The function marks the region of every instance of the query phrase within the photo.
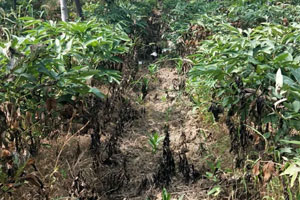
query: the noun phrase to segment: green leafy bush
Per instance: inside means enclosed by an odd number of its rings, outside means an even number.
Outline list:
[[[28,161],[12,166],[13,171],[7,168],[12,159],[10,155],[19,155],[20,151],[25,148],[21,144],[28,144],[28,149],[31,154],[36,154],[38,150],[41,138],[45,137],[49,131],[45,131],[50,122],[58,116],[55,110],[56,103],[72,101],[73,98],[79,98],[87,94],[93,94],[100,98],[105,98],[104,94],[97,88],[88,83],[90,79],[96,79],[100,84],[119,83],[121,76],[120,72],[104,67],[100,64],[109,63],[122,62],[120,55],[127,52],[132,42],[120,27],[113,27],[103,22],[92,20],[84,22],[57,23],[53,21],[48,22],[27,17],[17,19],[22,23],[22,31],[17,35],[9,35],[8,40],[0,42],[0,114],[1,120],[0,133],[2,138],[8,138],[12,141],[16,140],[16,153],[12,153],[9,149],[8,142],[0,141],[6,147],[2,150],[7,152],[8,159],[4,161],[5,165],[1,165],[0,176],[1,186],[1,190],[6,191],[12,190],[14,186],[8,188],[9,182],[13,181],[17,184],[24,182],[24,178],[19,180],[20,176],[28,165]]]
[[[91,78],[103,80],[110,82],[119,80],[120,76],[118,72],[107,69],[103,69],[99,64],[103,61],[119,62],[120,58],[117,55],[124,53],[128,50],[128,46],[130,41],[126,34],[116,27],[115,29],[103,23],[99,23],[94,20],[85,23],[77,22],[66,23],[44,22],[30,18],[22,18],[24,21],[24,30],[20,36],[11,36],[13,40],[1,44],[1,66],[7,66],[2,68],[2,83],[6,88],[17,84],[11,81],[4,82],[10,76],[15,76],[13,80],[17,80],[18,85],[21,85],[23,90],[33,90],[41,85],[47,85],[51,82],[53,87],[64,92],[73,94],[77,93],[84,94],[91,92],[99,96],[103,97],[100,91],[87,85],[86,81]]]
[[[227,20],[233,23],[234,26],[242,28],[254,27],[266,22],[287,25],[292,22],[299,22],[300,18],[299,5],[292,5],[287,2],[273,1],[265,2],[267,1],[241,1],[236,1],[226,10],[227,14]]]
[[[242,154],[246,151],[248,155],[259,157],[258,151],[265,152],[263,159],[269,159],[268,156],[275,155],[273,159],[278,162],[284,162],[281,157],[284,156],[286,161],[293,162],[292,160],[298,159],[298,149],[293,147],[290,143],[297,144],[299,139],[298,132],[300,129],[299,123],[300,97],[300,74],[299,65],[300,60],[299,41],[300,25],[295,23],[287,27],[280,25],[264,24],[255,28],[244,30],[233,27],[227,24],[221,25],[223,33],[214,35],[211,39],[206,41],[199,47],[199,51],[191,57],[193,58],[195,65],[190,73],[191,79],[199,79],[208,80],[207,85],[212,91],[213,105],[219,105],[225,108],[226,112],[226,124],[229,130],[231,139],[231,151],[238,155],[236,166],[241,166],[240,160],[244,160]],[[290,151],[285,151],[287,147]]]
[[[85,16],[92,17],[97,16],[98,18],[103,20],[110,24],[118,24],[129,34],[136,34],[136,36],[140,34],[147,34],[146,28],[147,26],[147,18],[150,14],[154,5],[155,1],[147,1],[143,2],[135,1],[115,1],[109,4],[99,3],[92,3],[88,4],[88,3],[84,6]]]
[[[222,10],[228,3],[227,1],[207,1],[203,0],[191,1],[175,0],[177,1],[164,1],[162,5],[162,13],[164,13],[161,18],[162,18],[163,26],[161,31],[162,33],[162,38],[165,44],[161,46],[165,49],[162,51],[171,52],[167,55],[170,57],[184,56],[193,52],[200,43],[214,32],[215,32],[216,25],[220,23],[225,20],[225,15]]]

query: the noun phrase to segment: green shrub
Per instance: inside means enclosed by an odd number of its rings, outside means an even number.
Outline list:
[[[92,20],[84,22],[70,22],[70,23],[38,20],[30,17],[26,17],[17,19],[22,26],[22,31],[17,35],[9,35],[8,40],[0,42],[0,108],[1,124],[0,133],[2,138],[8,138],[12,141],[16,140],[16,147],[17,151],[15,154],[9,153],[8,144],[1,140],[1,145],[4,144],[5,148],[9,155],[19,155],[21,149],[20,145],[24,143],[29,145],[29,150],[32,154],[37,153],[41,138],[45,137],[49,131],[45,131],[46,125],[58,115],[53,111],[59,101],[71,101],[74,97],[79,98],[87,94],[93,94],[100,98],[105,97],[99,89],[86,83],[92,78],[98,80],[101,84],[117,83],[120,81],[121,75],[119,71],[104,68],[100,63],[113,63],[122,61],[119,56],[127,52],[131,44],[130,40],[120,27],[113,27],[103,22]],[[22,162],[14,162],[13,171],[8,168],[6,164],[11,161],[10,156],[8,160],[4,160],[4,165],[1,165],[0,177],[1,185],[1,190],[7,192],[15,187],[7,187],[12,180],[18,185],[25,179],[19,179],[29,161]],[[44,113],[48,120],[42,119],[41,113]]]
[[[280,25],[264,24],[255,28],[244,30],[235,28],[227,24],[221,25],[223,33],[214,35],[211,39],[206,41],[199,47],[199,51],[192,57],[194,61],[195,65],[190,73],[192,79],[200,78],[204,80],[208,80],[207,85],[212,91],[212,98],[215,104],[220,105],[226,109],[226,124],[230,132],[231,142],[231,151],[238,155],[238,161],[242,159],[245,152],[249,155],[259,157],[259,150],[265,152],[266,157],[262,157],[262,159],[269,159],[271,155],[274,161],[281,163],[289,162],[291,166],[297,166],[297,164],[291,164],[298,160],[298,148],[293,148],[293,144],[299,144],[299,139],[298,132],[300,128],[299,124],[300,116],[299,112],[300,108],[300,71],[299,67],[300,61],[299,41],[300,25],[295,23],[287,27]],[[240,162],[236,162],[237,166],[240,166]],[[284,156],[285,160],[281,160]],[[254,136],[254,139],[249,139]]]

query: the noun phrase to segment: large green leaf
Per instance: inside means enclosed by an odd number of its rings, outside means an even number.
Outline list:
[[[296,100],[292,103],[294,111],[294,112],[298,112],[300,109],[300,101]]]
[[[97,88],[95,87],[90,87],[90,88],[89,92],[94,94],[95,95],[100,98],[105,98],[104,94]]]
[[[295,183],[296,178],[298,175],[300,171],[300,167],[294,163],[291,163],[289,167],[282,173],[281,172],[280,176],[287,175],[292,176],[291,183],[291,187],[295,186],[294,185],[294,181]]]
[[[285,52],[277,56],[274,60],[276,62],[289,61],[293,61],[293,57],[289,52]]]
[[[292,74],[298,83],[299,85],[300,83],[300,68],[296,68],[298,69],[291,69]]]

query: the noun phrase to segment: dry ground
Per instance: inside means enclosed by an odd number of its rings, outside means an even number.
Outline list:
[[[45,144],[36,159],[38,172],[45,186],[45,191],[39,193],[32,189],[32,185],[25,185],[17,193],[21,199],[41,199],[48,194],[51,199],[71,199],[70,192],[76,197],[75,184],[76,180],[86,189],[80,194],[87,197],[97,193],[98,199],[129,200],[161,199],[162,188],[157,188],[153,183],[153,175],[157,172],[159,163],[162,156],[162,142],[156,154],[152,153],[148,140],[149,134],[156,132],[163,136],[163,128],[165,124],[169,124],[171,147],[176,165],[176,174],[172,179],[172,183],[167,189],[174,200],[183,195],[185,200],[210,199],[216,199],[216,197],[210,197],[206,194],[218,183],[205,177],[206,172],[211,171],[207,162],[215,163],[220,160],[223,169],[231,167],[232,157],[228,152],[230,145],[226,129],[213,122],[210,114],[193,111],[193,106],[184,90],[178,90],[177,83],[184,78],[176,73],[176,69],[169,67],[161,67],[150,80],[148,88],[148,93],[144,101],[138,101],[140,91],[128,91],[128,97],[132,100],[135,110],[145,110],[137,119],[125,125],[122,136],[118,142],[120,149],[113,157],[117,162],[113,164],[98,167],[98,172],[94,170],[94,158],[90,150],[90,139],[89,135],[64,134],[53,140],[44,141]],[[199,179],[189,183],[185,183],[183,175],[178,172],[179,153],[182,147],[182,134],[186,135],[186,142],[187,146],[186,153],[189,164],[192,164],[200,175]],[[122,174],[117,177],[125,182],[119,186],[110,185],[114,178],[113,174]],[[138,73],[138,77],[150,76],[145,68]],[[121,167],[126,163],[126,171]],[[100,140],[105,141],[105,135]],[[19,199],[14,196],[12,199]]]

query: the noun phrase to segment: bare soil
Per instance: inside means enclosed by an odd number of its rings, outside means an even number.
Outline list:
[[[155,174],[157,174],[162,157],[162,141],[154,155],[148,142],[149,136],[155,132],[162,136],[164,135],[164,126],[169,125],[171,151],[175,160],[176,174],[171,179],[170,185],[165,187],[174,200],[183,195],[185,200],[208,199],[216,199],[206,194],[218,183],[206,176],[206,172],[211,172],[208,162],[215,164],[220,160],[223,168],[231,168],[232,157],[228,152],[230,145],[226,129],[214,123],[209,113],[201,113],[193,110],[193,105],[183,89],[178,89],[178,83],[185,82],[185,75],[179,75],[174,67],[161,67],[154,76],[150,78],[147,69],[141,69],[136,76],[141,79],[145,77],[149,78],[148,93],[144,101],[139,100],[140,90],[134,89],[127,91],[127,98],[131,100],[132,108],[140,112],[137,118],[128,122],[123,126],[122,135],[117,142],[118,149],[107,162],[95,162],[95,154],[91,149],[91,138],[89,134],[82,135],[78,134],[66,134],[60,133],[55,139],[43,141],[44,143],[36,159],[37,175],[44,184],[44,190],[38,190],[29,182],[16,192],[17,196],[9,197],[11,199],[48,199],[71,199],[136,200],[161,199],[162,187],[155,184]],[[188,181],[179,170],[179,155],[185,154],[190,168],[193,167],[197,177]],[[100,143],[104,144],[109,140],[109,136],[113,129],[107,128],[101,136]],[[105,157],[106,147],[101,147],[100,151],[101,157]],[[77,133],[85,124],[74,124]],[[215,174],[221,178],[217,181],[228,178]],[[114,122],[109,122],[114,127]]]

